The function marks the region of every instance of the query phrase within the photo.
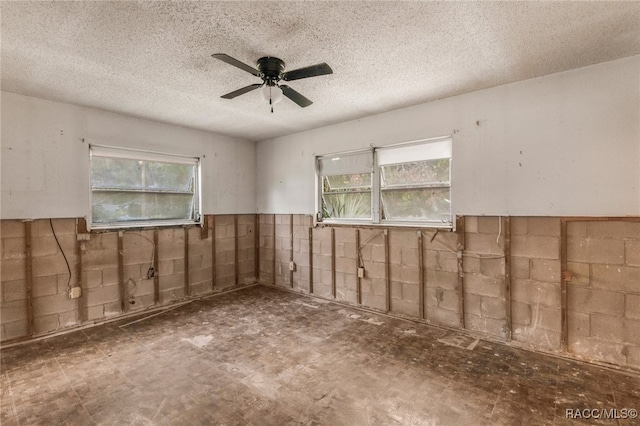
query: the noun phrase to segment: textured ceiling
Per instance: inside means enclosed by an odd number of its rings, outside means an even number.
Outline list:
[[[640,53],[640,2],[269,2],[29,2],[1,2],[2,90],[122,113],[258,141],[493,86],[634,55]],[[335,74],[287,83],[315,103],[304,110],[285,98],[272,115],[257,90],[232,100],[220,99],[223,94],[261,80],[211,57],[212,53],[225,53],[253,66],[260,56],[276,56],[284,60],[289,70],[327,61]]]

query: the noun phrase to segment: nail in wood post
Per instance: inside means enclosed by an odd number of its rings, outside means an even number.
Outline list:
[[[384,235],[385,257],[385,311],[388,313],[391,309],[391,286],[390,263],[390,254],[389,233],[388,229],[385,229],[383,235]]]
[[[459,312],[459,323],[461,328],[465,329],[465,320],[464,297],[464,283],[463,260],[463,254],[465,246],[465,225],[464,216],[457,216],[456,219],[457,245],[458,275],[458,283],[457,288]]]
[[[215,289],[217,277],[217,270],[216,247],[216,233],[215,216],[211,214],[210,218],[211,222],[212,236],[212,278],[211,291],[214,291]]]
[[[120,292],[121,312],[123,313],[127,311],[127,305],[126,301],[127,297],[127,292],[125,287],[124,274],[124,258],[123,243],[123,239],[124,231],[118,231],[117,247],[118,253],[118,266],[119,288]]]
[[[190,288],[189,283],[190,279],[189,274],[189,228],[184,226],[184,286],[184,295],[189,297],[190,293]]]
[[[419,230],[417,235],[418,239],[418,252],[419,274],[419,314],[421,319],[425,319],[425,300],[424,291],[425,293],[424,266],[424,255],[423,250],[424,244],[423,239],[424,241],[422,230]]]
[[[28,335],[33,336],[35,332],[34,325],[33,298],[33,293],[32,289],[33,285],[32,250],[32,221],[24,221],[25,231],[25,256],[26,288],[26,292],[27,298],[26,302],[28,326]]]
[[[238,215],[234,213],[234,278],[236,287],[239,283],[239,251],[238,246],[239,248],[238,225]]]
[[[272,267],[273,271],[273,285],[275,286],[277,281],[276,276],[277,276],[276,265],[277,250],[276,237],[276,214],[273,214],[273,229],[272,233],[273,245],[273,263]]]
[[[505,271],[505,303],[506,325],[506,336],[507,340],[511,340],[513,331],[512,318],[511,278],[511,256],[510,239],[511,237],[510,216],[503,217],[504,241]]]
[[[313,227],[309,227],[308,230],[309,253],[309,291],[312,295],[314,291],[313,288]]]
[[[334,299],[337,297],[336,284],[336,264],[335,259],[336,255],[335,242],[335,228],[331,227],[331,261],[332,295]]]
[[[155,273],[153,278],[154,286],[154,303],[159,305],[160,301],[159,274],[159,231],[156,229],[153,236],[154,246],[154,258],[153,265]]]
[[[364,265],[360,265],[360,235],[359,230],[357,227],[355,230],[355,238],[356,260],[356,287],[357,305],[361,305],[362,301],[361,294],[361,279],[358,273],[359,268]]]
[[[560,285],[561,283],[561,349],[564,351],[568,351],[568,303],[567,280],[568,276],[567,271],[568,271],[567,262],[567,220],[561,217],[560,248],[561,276]]]
[[[294,217],[292,213],[290,216],[290,266],[293,261],[294,249],[294,228],[293,221]],[[293,270],[289,266],[289,281],[291,288],[294,288],[294,284],[293,280],[294,276]]]

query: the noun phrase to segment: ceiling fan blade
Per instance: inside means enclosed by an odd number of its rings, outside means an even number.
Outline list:
[[[229,93],[222,96],[221,97],[221,98],[228,99],[232,99],[236,97],[251,91],[257,89],[263,85],[261,84],[253,84],[248,86],[247,86]]]
[[[256,69],[240,61],[225,54],[221,53],[211,55],[215,58],[234,66],[254,75],[260,77],[260,72]]]
[[[334,73],[333,72],[329,65],[325,63],[318,64],[290,71],[283,73],[282,80],[289,81],[323,75]]]
[[[312,104],[313,102],[298,92],[286,85],[278,86],[282,89],[284,97],[285,96],[303,108],[308,106]]]

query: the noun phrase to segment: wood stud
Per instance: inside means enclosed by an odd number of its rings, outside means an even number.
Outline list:
[[[238,225],[238,215],[234,213],[234,272],[234,276],[235,286],[239,285],[239,248]]]
[[[358,271],[360,267],[364,267],[360,263],[360,233],[358,228],[355,228],[355,238],[356,260],[356,290],[357,304],[360,305],[362,304],[361,283],[361,279],[359,276]]]
[[[216,233],[215,216],[211,214],[210,218],[212,234],[212,240],[211,244],[212,248],[212,276],[211,291],[215,291],[216,286],[217,274],[217,269],[216,246]]]
[[[190,287],[189,283],[190,279],[189,274],[189,227],[184,227],[184,296],[190,296]]]
[[[33,296],[33,279],[32,246],[32,221],[24,221],[25,233],[25,261],[26,283],[26,297],[27,295],[26,303],[28,326],[28,335],[33,336],[35,332],[34,325]]]
[[[425,319],[425,280],[424,251],[423,253],[424,245],[424,238],[422,230],[417,231],[418,245],[418,254],[419,276],[419,313],[420,319]]]
[[[288,265],[289,273],[289,283],[291,288],[294,288],[294,281],[293,283],[294,276],[294,272],[291,267],[291,263],[293,262],[294,250],[294,216],[292,213],[290,216],[290,231],[289,235],[290,243],[290,255],[289,260],[290,264]]]
[[[331,227],[331,271],[332,295],[334,299],[337,297],[336,282],[336,263],[335,259],[336,255],[335,236],[335,228]]]
[[[567,224],[568,220],[564,218],[561,218],[560,237],[560,252],[561,274],[560,284],[561,294],[561,349],[564,351],[568,351],[568,314],[567,273],[568,269],[567,264]]]
[[[457,289],[459,313],[459,322],[460,328],[465,329],[465,318],[464,295],[464,283],[463,260],[463,254],[465,247],[465,223],[464,216],[457,216],[456,219],[457,247],[458,275],[458,282]]]
[[[117,236],[118,266],[119,288],[120,293],[121,311],[123,313],[127,311],[127,302],[126,304],[127,292],[125,287],[124,274],[124,252],[123,245],[124,231],[118,231]]]
[[[385,258],[385,311],[388,313],[391,309],[391,287],[390,264],[390,254],[389,235],[389,230],[385,229],[383,234],[384,236]]]
[[[159,231],[156,229],[153,236],[154,248],[153,265],[155,273],[153,278],[154,286],[154,304],[160,304],[159,272]]]
[[[308,245],[309,259],[309,293],[312,294],[314,293],[313,284],[313,227],[308,227],[308,239],[309,247]]]
[[[512,301],[511,292],[512,288],[511,277],[511,232],[510,217],[508,216],[498,219],[502,221],[502,228],[504,231],[504,248],[505,270],[504,284],[505,294],[505,305],[506,327],[506,340],[512,340],[513,329],[512,318]]]

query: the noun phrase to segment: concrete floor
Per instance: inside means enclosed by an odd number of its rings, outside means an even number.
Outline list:
[[[453,332],[376,315],[265,287],[255,287],[195,302],[130,325],[130,319],[2,350],[1,398],[1,425],[213,425],[495,425],[582,424],[565,418],[566,409],[640,408],[640,377],[480,341]],[[588,422],[584,424],[639,425],[640,419]]]

